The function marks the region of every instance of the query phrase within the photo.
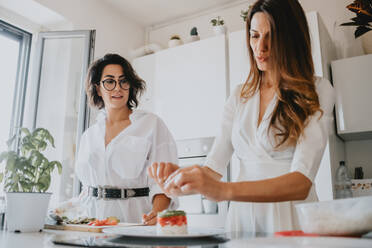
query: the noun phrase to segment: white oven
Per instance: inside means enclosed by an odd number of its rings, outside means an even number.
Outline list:
[[[217,203],[206,199],[201,195],[192,195],[188,196],[179,197],[179,209],[183,210],[187,213],[188,223],[189,226],[206,227],[224,227],[228,208],[228,202],[226,201]],[[203,138],[179,140],[176,142],[179,156],[179,166],[184,167],[194,165],[203,165],[214,141],[214,137],[207,137]],[[222,179],[224,181],[229,181],[230,177],[229,172],[230,170],[228,165]]]

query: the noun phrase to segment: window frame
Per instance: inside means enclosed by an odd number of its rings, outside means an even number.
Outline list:
[[[32,38],[32,34],[22,29],[12,25],[0,19],[0,27],[2,34],[20,42],[19,54],[18,57],[16,79],[13,97],[12,110],[12,114],[10,123],[9,138],[13,137],[17,133],[17,128],[23,126],[23,121],[25,101],[26,96],[27,82],[29,70],[30,57],[31,49]],[[13,144],[11,149],[15,151],[18,146],[18,139]]]

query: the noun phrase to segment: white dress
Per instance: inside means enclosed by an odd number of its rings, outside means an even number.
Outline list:
[[[274,150],[272,133],[268,135],[267,130],[271,116],[277,101],[276,95],[269,104],[259,126],[257,128],[260,102],[260,96],[259,91],[244,104],[240,99],[240,92],[242,85],[238,86],[228,100],[225,106],[221,130],[204,164],[222,175],[234,151],[240,163],[239,177],[235,181],[251,181],[271,178],[295,171],[300,172],[313,182],[318,170],[322,156],[326,146],[330,129],[333,122],[333,108],[335,100],[334,90],[327,79],[316,78],[316,88],[319,98],[321,108],[324,112],[321,118],[319,112],[310,117],[308,124],[299,140],[296,146],[279,151]],[[226,224],[227,231],[261,232],[271,232],[299,229],[295,206],[299,202],[289,201],[288,202],[268,203],[233,202],[231,201]],[[305,201],[317,201],[314,183]]]
[[[130,117],[131,124],[121,132],[105,147],[105,137],[106,123],[105,112],[100,112],[101,116],[97,122],[84,132],[81,139],[76,166],[76,173],[83,186],[83,190],[80,196],[80,204],[84,205],[87,211],[88,217],[105,218],[111,216],[116,216],[123,222],[142,222],[142,214],[150,212],[152,208],[152,199],[154,195],[162,192],[153,179],[148,177],[146,170],[153,162],[160,161],[176,163],[178,162],[176,145],[174,139],[162,120],[154,114],[139,110],[134,110]],[[98,200],[94,197],[88,195],[88,186],[98,187],[106,185],[111,187],[128,188],[139,188],[150,187],[150,192],[148,197],[134,197],[122,200]]]

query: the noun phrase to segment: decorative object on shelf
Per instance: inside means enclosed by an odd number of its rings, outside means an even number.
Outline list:
[[[38,128],[31,132],[26,128],[19,128],[16,135],[7,142],[8,150],[0,154],[0,164],[5,160],[5,169],[3,173],[0,173],[0,182],[4,181],[4,188],[6,191],[6,209],[7,229],[10,231],[18,231],[27,232],[38,231],[43,228],[51,193],[46,193],[51,183],[51,173],[57,168],[60,175],[62,172],[62,166],[60,162],[56,161],[49,161],[41,152],[45,151],[49,144],[54,148],[54,139],[47,129],[42,128]],[[9,148],[16,140],[19,144],[17,151],[13,151]]]
[[[216,17],[218,18],[215,18],[210,21],[212,24],[214,31],[215,34],[217,35],[224,34],[226,32],[224,24],[224,20],[219,16]]]
[[[240,18],[241,16],[242,18],[245,23],[248,15],[249,9],[245,10],[241,10]]]
[[[176,47],[174,46],[182,45],[183,43],[181,39],[178,35],[173,35],[168,42],[168,43],[169,48]]]
[[[151,44],[146,45],[136,49],[130,51],[130,55],[132,59],[139,57],[155,53],[163,49],[162,48],[160,45],[159,45],[155,43],[151,43]]]
[[[190,37],[188,38],[188,42],[191,42],[200,40],[200,37],[198,35],[197,28],[195,27],[193,27],[190,32]]]
[[[250,8],[253,6],[251,5],[250,4],[246,10],[241,10],[240,18],[241,16],[243,20],[245,22],[246,22]]]
[[[352,18],[351,17],[352,22],[347,22],[340,25],[344,26],[357,26],[357,30],[356,28],[354,35],[356,39],[357,38],[369,31],[372,30],[372,0],[356,0],[351,4],[347,5],[346,8],[355,13],[356,13],[356,17]]]

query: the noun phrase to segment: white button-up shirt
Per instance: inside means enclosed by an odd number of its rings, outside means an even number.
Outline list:
[[[333,108],[335,100],[335,93],[329,81],[318,77],[315,83],[318,96],[323,115],[318,112],[308,118],[304,132],[298,140],[296,146],[278,150],[274,148],[275,142],[272,130],[269,134],[267,132],[271,117],[278,100],[276,95],[268,106],[259,126],[257,126],[260,106],[260,95],[258,91],[244,103],[240,97],[241,85],[237,87],[228,100],[225,106],[221,130],[204,164],[222,175],[234,151],[240,163],[239,177],[235,181],[253,181],[276,177],[296,171],[301,173],[313,182],[318,170],[328,138],[329,131],[333,122]],[[227,231],[272,232],[299,228],[294,205],[294,202],[262,203],[232,202],[230,205],[227,223]],[[306,201],[316,201],[317,197],[313,185]]]
[[[123,222],[141,222],[143,214],[151,211],[153,196],[162,192],[153,179],[149,178],[145,169],[154,162],[160,161],[178,163],[176,144],[171,134],[162,120],[156,115],[140,110],[134,110],[130,117],[131,124],[123,130],[105,147],[106,116],[104,111],[101,112],[96,123],[84,132],[81,138],[76,167],[76,173],[83,186],[83,191],[80,196],[80,202],[86,206],[88,217],[105,218],[111,216],[116,216]],[[124,199],[102,200],[88,195],[88,186],[106,186],[122,188],[139,188],[150,187],[150,192],[148,197],[135,197]]]

